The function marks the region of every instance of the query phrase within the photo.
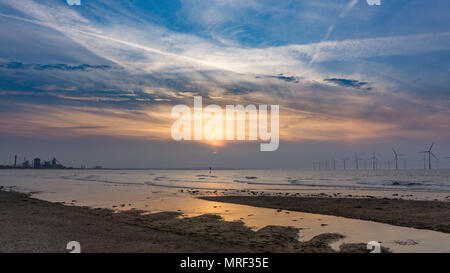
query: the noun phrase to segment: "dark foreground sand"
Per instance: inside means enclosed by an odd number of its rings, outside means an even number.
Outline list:
[[[448,233],[450,233],[450,202],[444,201],[423,201],[392,199],[362,198],[338,198],[304,197],[254,196],[220,196],[216,197],[201,197],[201,199],[219,202],[223,202],[239,204],[260,207],[286,210],[328,215],[338,216],[357,219],[368,220],[400,226],[433,230]]]
[[[68,252],[65,245],[70,241],[79,241],[83,252],[202,252],[206,253],[223,252],[279,252],[283,253],[296,252],[334,252],[328,244],[342,238],[339,234],[323,234],[315,237],[306,243],[297,241],[298,229],[289,227],[268,226],[256,232],[246,227],[241,221],[231,222],[225,222],[220,217],[213,215],[204,215],[192,218],[181,218],[179,213],[171,212],[143,215],[141,211],[134,210],[118,213],[105,209],[94,209],[86,207],[65,206],[59,203],[52,203],[32,198],[22,193],[0,191],[0,252]],[[366,244],[348,244],[341,247],[341,252],[366,252]]]

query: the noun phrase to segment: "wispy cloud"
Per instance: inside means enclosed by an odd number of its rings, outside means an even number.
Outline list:
[[[286,76],[281,73],[282,74],[276,75],[260,76],[256,76],[256,78],[271,78],[281,80],[286,82],[295,83],[299,83],[299,81],[301,78],[302,77],[292,76]]]
[[[371,90],[372,88],[367,86],[370,84],[367,82],[363,82],[356,80],[349,79],[335,78],[330,78],[328,79],[324,79],[324,81],[341,86],[346,87],[350,87],[358,89],[367,90]]]
[[[145,25],[151,31],[143,32],[136,28],[124,27],[117,25],[105,27],[98,25],[87,24],[88,20],[72,12],[65,7],[52,11],[49,7],[40,5],[30,1],[14,1],[13,6],[35,18],[33,22],[50,27],[62,32],[94,53],[106,59],[110,60],[131,70],[147,72],[169,70],[201,70],[216,69],[239,73],[266,74],[294,73],[300,70],[312,76],[317,75],[316,79],[320,78],[309,65],[309,61],[320,62],[361,58],[369,58],[375,56],[401,55],[442,50],[448,48],[450,44],[450,33],[438,33],[391,37],[386,37],[337,41],[326,41],[318,43],[272,47],[257,49],[218,45],[192,35],[178,34],[154,25]],[[49,17],[47,13],[54,14],[58,12],[59,16]],[[354,1],[350,1],[348,7],[354,7]]]
[[[113,68],[108,65],[93,65],[85,64],[79,65],[57,64],[27,64],[19,62],[9,62],[7,63],[0,63],[0,68],[6,69],[29,70],[50,70],[73,71],[79,71],[102,70],[108,70]]]
[[[136,20],[132,15],[120,17],[121,10],[116,11],[117,23],[102,24],[70,9],[67,5],[51,6],[28,0],[0,1],[17,10],[22,15],[0,15],[6,18],[40,26],[43,33],[48,29],[59,32],[66,39],[83,47],[87,51],[111,64],[103,65],[96,62],[89,64],[60,64],[50,61],[46,64],[33,64],[24,60],[10,60],[5,56],[0,56],[3,72],[0,95],[13,101],[15,94],[30,95],[30,91],[40,91],[41,97],[58,99],[57,103],[41,109],[28,113],[10,113],[11,120],[2,120],[2,131],[17,124],[36,130],[49,127],[56,117],[58,128],[66,128],[81,133],[126,135],[135,137],[147,134],[162,138],[167,138],[170,120],[164,119],[162,109],[152,108],[163,105],[167,107],[177,103],[191,103],[192,95],[203,95],[207,103],[225,104],[274,103],[280,104],[289,114],[284,115],[284,139],[334,138],[338,130],[344,131],[341,135],[363,138],[369,135],[385,136],[394,133],[409,131],[412,127],[402,113],[408,113],[422,120],[429,118],[435,122],[442,113],[435,104],[422,100],[429,108],[410,110],[418,105],[417,98],[404,91],[397,93],[386,87],[386,78],[377,78],[376,74],[364,74],[364,66],[351,73],[328,72],[327,65],[332,62],[349,62],[349,67],[360,67],[361,61],[376,57],[416,54],[435,52],[450,48],[450,32],[443,32],[334,41],[325,41],[313,43],[250,47],[241,45],[235,41],[217,41],[221,37],[210,39],[190,33],[180,33],[147,21]],[[261,2],[225,1],[223,5],[246,5],[245,9],[260,10]],[[140,119],[127,126],[126,122],[137,118],[134,111],[146,111],[152,118]],[[348,15],[358,2],[351,0],[342,12],[342,5],[336,5],[342,13]],[[215,10],[199,20],[215,20],[218,25],[228,18],[214,18]],[[369,90],[376,85],[371,92],[355,92],[351,89]],[[66,75],[65,71],[74,71],[74,75]],[[39,104],[50,103],[40,98]],[[118,126],[113,126],[115,120],[119,120]],[[139,129],[153,126],[157,129]],[[291,125],[299,121],[302,126]],[[44,115],[35,113],[49,111]],[[20,75],[14,70],[23,70]],[[65,100],[69,106],[58,100]],[[118,117],[114,111],[121,112]],[[106,13],[105,17],[114,16]],[[350,103],[352,108],[345,107]]]

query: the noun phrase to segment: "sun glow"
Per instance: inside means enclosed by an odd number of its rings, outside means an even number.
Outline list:
[[[189,141],[193,140],[202,141],[222,141],[247,140],[255,141],[259,139],[262,142],[260,146],[260,151],[274,151],[278,149],[279,143],[279,105],[270,105],[270,122],[268,122],[268,105],[262,105],[256,106],[252,104],[246,106],[240,105],[226,105],[225,111],[219,105],[209,105],[203,108],[202,103],[202,97],[196,96],[194,99],[194,107],[192,112],[189,106],[180,104],[172,107],[171,118],[179,118],[173,123],[172,130],[172,138],[177,141]],[[270,125],[270,133],[268,129]]]
[[[218,140],[204,140],[206,141],[202,141],[202,143],[215,147],[222,147],[226,146],[226,141]]]

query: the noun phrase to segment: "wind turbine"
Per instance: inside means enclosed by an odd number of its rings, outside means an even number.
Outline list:
[[[406,169],[407,162],[407,158],[402,158],[404,165],[404,169]]]
[[[313,168],[315,171],[318,167],[320,171],[320,167],[318,162],[313,162]]]
[[[357,157],[356,153],[355,155],[355,159],[356,169],[359,170],[359,161],[364,160],[362,159]]]
[[[318,170],[321,170],[321,161],[317,162],[313,162],[313,169],[316,170],[318,166]]]
[[[343,167],[345,171],[346,169],[346,162],[350,159],[346,158],[344,158],[340,160],[344,161],[343,162]]]
[[[396,150],[392,148],[392,150],[394,154],[395,165],[397,170],[398,170],[398,161],[399,157],[404,156],[404,154],[399,154],[395,151]]]
[[[376,153],[374,152],[372,157],[369,158],[369,160],[372,160],[372,164],[373,170],[376,170],[377,167],[376,164],[378,160],[376,157]],[[390,165],[390,161],[388,164]]]
[[[423,167],[425,171],[426,169],[426,157],[425,152],[423,157],[424,158],[419,160],[421,163],[423,160]]]
[[[445,159],[449,159],[450,162],[450,157],[445,157]]]
[[[428,161],[429,165],[429,169],[430,171],[432,167],[431,162],[431,156],[433,156],[438,162],[439,165],[439,160],[434,154],[432,151],[433,145],[434,147],[434,142],[433,142],[430,147],[427,151],[423,151],[419,153],[429,154],[428,155]]]

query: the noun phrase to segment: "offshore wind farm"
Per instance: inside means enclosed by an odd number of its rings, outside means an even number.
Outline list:
[[[368,168],[367,160],[371,162],[371,170],[384,169],[388,170],[393,169],[397,170],[402,169],[408,169],[408,165],[407,166],[408,159],[407,154],[398,153],[393,147],[392,149],[392,157],[383,162],[378,158],[376,156],[376,152],[373,152],[372,156],[366,159],[359,157],[356,153],[354,156],[354,163],[353,168],[357,170],[361,169],[362,166],[364,170]],[[440,158],[434,154],[432,150],[435,143],[433,142],[426,151],[421,151],[418,153],[423,154],[423,158],[419,158],[419,156],[415,156],[415,153],[411,153],[418,161],[423,163],[423,169],[427,170],[436,169],[440,169]],[[346,158],[341,159],[342,164],[339,167],[334,159],[332,160],[333,164],[333,170],[340,169],[338,168],[345,170],[350,167],[347,162],[350,159]],[[329,170],[326,163],[322,169],[322,162],[328,162],[328,160],[320,161],[313,161],[313,170]],[[409,168],[410,169],[416,169],[420,168],[415,163],[414,167]],[[441,157],[441,159],[450,159],[450,157]],[[365,163],[364,165],[361,165],[361,161]],[[390,166],[393,161],[394,165]],[[450,168],[449,166],[443,168]]]

